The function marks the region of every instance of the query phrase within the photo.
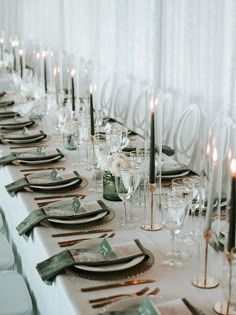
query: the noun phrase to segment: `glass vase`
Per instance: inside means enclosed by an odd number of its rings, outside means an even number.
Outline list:
[[[110,201],[121,201],[121,200],[118,195],[116,191],[115,180],[115,176],[112,175],[109,171],[105,171],[103,177],[103,198]]]

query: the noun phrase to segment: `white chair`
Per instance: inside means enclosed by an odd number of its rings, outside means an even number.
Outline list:
[[[174,142],[175,158],[178,162],[187,165],[192,169],[196,168],[194,166],[197,155],[198,144],[199,140],[200,124],[200,120],[201,114],[199,106],[195,104],[191,104],[185,111],[178,122],[175,132],[174,138]]]
[[[1,212],[1,208],[0,211],[0,233],[2,233],[3,235],[4,231],[4,223],[3,218]]]
[[[0,233],[0,271],[5,270],[9,270],[13,269],[14,265],[14,257],[13,252],[7,240],[4,235]]]
[[[14,271],[1,271],[0,274],[0,315],[32,315],[32,303],[31,298],[26,285],[22,276],[18,273]]]

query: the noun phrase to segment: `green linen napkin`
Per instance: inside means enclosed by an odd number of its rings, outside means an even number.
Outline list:
[[[4,119],[16,117],[19,117],[20,115],[19,113],[12,111],[3,111],[5,112],[0,112],[0,119]]]
[[[112,255],[108,257],[104,257],[100,252],[99,243],[97,245],[90,248],[76,248],[65,250],[49,258],[44,261],[39,263],[36,267],[43,281],[44,281],[48,284],[51,284],[56,276],[58,274],[68,267],[78,265],[90,266],[99,267],[97,266],[113,265],[118,263],[125,262],[129,261],[137,257],[144,256],[147,260],[149,257],[149,255],[138,239],[114,245],[111,245],[112,250],[115,254],[116,250],[116,247],[125,248],[126,250],[128,246],[132,244],[132,246],[136,244],[136,253],[132,255],[126,255],[120,256]]]
[[[5,156],[1,157],[0,160],[0,168],[6,165],[11,163],[13,161],[17,159],[17,155],[16,153],[12,153],[12,154]],[[0,139],[1,142],[2,138],[2,136]]]
[[[26,178],[22,178],[18,180],[5,186],[5,187],[7,191],[10,195],[12,197],[16,196],[16,193],[21,190],[22,190],[26,187],[29,186],[29,183]]]
[[[61,219],[66,219],[70,220],[75,219],[94,216],[101,213],[110,211],[109,210],[105,203],[101,200],[96,201],[97,205],[97,209],[88,211],[86,209],[86,203],[81,205],[77,212],[73,208],[73,202],[74,198],[63,202],[65,201],[56,202],[51,205],[45,206],[44,208],[40,208],[35,210],[28,215],[16,228],[19,234],[20,235],[24,235],[29,236],[34,227],[38,225],[41,222],[45,220],[50,218]],[[92,204],[90,201],[87,205]],[[96,204],[95,207],[96,209]]]

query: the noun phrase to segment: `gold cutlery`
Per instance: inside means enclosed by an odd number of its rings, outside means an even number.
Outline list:
[[[60,198],[60,199],[72,197],[80,197],[81,199],[85,197],[87,195],[85,194],[76,194],[60,195],[55,195],[57,194],[50,196],[39,197],[35,197],[34,200],[42,200],[55,199]]]
[[[81,288],[81,291],[84,292],[88,292],[92,291],[108,289],[112,288],[116,288],[125,286],[136,285],[146,283],[152,283],[156,281],[152,279],[133,279],[135,280],[130,280],[121,282],[108,284],[96,286]]]
[[[65,167],[61,166],[57,166],[55,167],[39,168],[23,169],[19,171],[22,172],[26,172],[37,171],[50,170],[57,169],[61,170],[65,170]]]
[[[116,295],[115,294],[113,298],[108,297],[108,300],[106,300],[100,303],[94,304],[91,306],[94,308],[99,308],[107,305],[117,301],[121,299],[123,297],[129,297],[140,296],[146,293],[149,289],[150,288],[146,287],[142,289],[142,290],[128,294],[129,293],[125,294]]]
[[[89,303],[92,303],[105,302],[109,300],[123,297],[127,297],[138,296],[143,294],[147,292],[150,289],[147,287],[144,288],[138,291],[130,293],[125,293],[113,295],[107,296],[100,298],[93,299],[89,300]]]
[[[82,235],[87,234],[100,233],[111,232],[114,230],[112,229],[99,229],[95,230],[90,230],[78,231],[72,232],[60,233],[50,235],[53,237],[60,237],[69,236]]]
[[[102,238],[108,237],[106,238],[111,238],[115,236],[115,233],[114,232],[108,236],[107,237],[107,233],[105,233],[95,238],[85,238],[70,240],[66,241],[58,242],[59,246],[62,247],[70,246],[74,245],[83,241],[95,239]]]
[[[103,302],[95,304],[92,305],[93,308],[99,308],[115,302],[118,301],[124,297],[131,297],[140,296],[144,294],[148,291],[148,289],[150,288],[146,287],[145,288],[137,292],[130,293],[124,294],[114,295],[113,297],[109,296],[104,298],[105,299]],[[157,287],[149,293],[148,292],[147,296],[154,296],[160,291],[159,287]],[[95,300],[91,300],[89,301],[93,301]],[[94,302],[89,302],[92,303]],[[99,300],[98,298],[97,300]]]
[[[59,246],[62,247],[71,246],[77,243],[79,243],[83,241],[94,239],[95,239],[95,238],[82,238],[80,239],[69,240],[67,241],[58,242]],[[98,238],[103,238],[107,236],[107,233],[105,233],[97,237],[96,238],[96,239]]]

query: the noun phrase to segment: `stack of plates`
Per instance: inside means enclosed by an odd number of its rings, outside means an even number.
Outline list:
[[[62,201],[56,202],[44,207],[44,211],[49,218],[48,220],[55,223],[66,225],[82,224],[91,223],[104,218],[111,210],[106,206],[104,202],[100,200],[96,201],[89,202],[83,203],[80,201],[81,204],[79,209],[76,211],[73,207],[73,199],[68,199]]]
[[[112,258],[104,257],[101,254],[99,248],[103,240],[96,239],[87,241],[70,247],[71,253],[73,254],[74,260],[79,263],[75,267],[80,270],[83,271],[96,274],[97,273],[110,273],[119,271],[123,271],[134,267],[140,264],[149,258],[146,252],[143,252],[136,244],[134,240],[126,241],[122,240],[115,238],[117,239],[111,239],[108,241],[112,247],[113,252],[113,256],[111,255]]]
[[[20,114],[16,112],[12,111],[0,111],[0,119],[3,119],[12,118],[16,116],[20,116]]]
[[[0,129],[3,130],[13,130],[22,129],[25,127],[29,128],[30,127],[34,125],[35,123],[34,121],[29,119],[25,117],[21,117],[15,116],[15,118],[10,119],[6,119],[2,121],[0,121]]]
[[[43,131],[37,130],[33,130],[35,131],[30,131],[29,133],[15,132],[8,134],[2,135],[2,137],[0,137],[0,142],[5,144],[9,143],[18,144],[22,144],[38,142],[47,137],[47,136]]]
[[[62,171],[58,172],[56,176],[54,175],[53,177],[53,171],[42,171],[40,172],[34,173],[26,176],[26,178],[29,184],[29,187],[34,190],[39,191],[47,192],[51,193],[55,191],[71,188],[78,185],[82,185],[84,179],[79,175],[77,171]]]
[[[170,179],[174,178],[181,177],[188,175],[190,172],[189,168],[186,165],[180,164],[177,162],[173,160],[174,161],[166,161],[163,163],[162,170],[162,178],[165,179]]]
[[[1,101],[0,103],[0,107],[5,107],[14,105],[15,102],[10,100],[8,101]]]
[[[30,150],[31,151],[17,152],[16,154],[16,158],[12,163],[17,165],[20,164],[38,165],[39,164],[46,164],[50,163],[55,162],[63,158],[64,158],[64,154],[58,149],[54,150],[44,150],[40,153],[35,150],[34,151]]]

